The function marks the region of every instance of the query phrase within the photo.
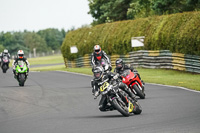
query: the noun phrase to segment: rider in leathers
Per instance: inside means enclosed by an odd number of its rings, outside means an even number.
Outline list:
[[[17,57],[14,58],[12,66],[13,66],[13,72],[15,79],[16,77],[16,65],[19,60],[24,61],[26,64],[28,68],[28,73],[29,71],[29,69],[30,65],[27,59],[24,55],[24,54],[23,50],[19,50],[17,54]]]
[[[93,86],[95,99],[99,96],[100,92],[99,93],[99,88],[102,84],[101,83],[108,81],[110,81],[115,75],[114,73],[110,72],[106,72],[106,73],[104,72],[102,67],[98,66],[96,67],[95,67],[93,71],[94,77],[94,86]],[[99,110],[102,111],[106,111],[113,110],[112,106],[107,105],[107,101],[106,96],[102,96],[100,101],[99,104]],[[135,96],[130,90],[127,85],[121,82],[119,84],[119,88],[123,90],[135,101],[138,101],[135,98]]]
[[[9,54],[7,49],[3,49],[5,50],[0,54],[0,65],[1,67],[1,62],[4,56],[7,56],[9,60],[10,63],[10,54]]]
[[[105,52],[100,49],[102,48],[98,45],[95,45],[94,48],[94,52],[91,54],[91,58],[92,72],[96,66],[100,66],[101,65],[100,62],[101,64],[101,59],[102,59],[106,60],[109,65],[109,69],[111,72],[112,68],[111,63],[109,58]],[[93,84],[94,80],[92,78],[91,83],[92,88],[94,84],[94,82]],[[94,92],[94,90],[92,89],[93,94]]]
[[[95,45],[94,47],[94,51],[91,55],[91,63],[94,68],[96,66],[101,64],[98,63],[102,60],[100,59],[105,59],[111,68],[111,64],[110,60],[105,52],[101,50],[101,48],[99,45]]]

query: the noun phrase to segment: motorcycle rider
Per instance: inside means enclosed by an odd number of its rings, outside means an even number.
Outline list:
[[[106,74],[101,66],[96,66],[98,67],[95,67],[93,71],[94,77],[94,84],[93,88],[94,92],[93,90],[94,99],[96,99],[100,94],[99,89],[102,84],[100,83],[104,83],[106,81],[110,81],[115,76],[119,76],[111,72],[108,72]],[[112,106],[108,105],[107,106],[107,101],[106,96],[102,96],[100,101],[99,104],[99,110],[102,111],[109,111],[113,110]],[[119,88],[123,90],[135,101],[138,101],[135,98],[135,96],[130,90],[127,85],[121,82],[119,84]]]
[[[17,75],[16,74],[16,65],[18,61],[24,61],[26,64],[28,68],[28,71],[26,72],[29,72],[29,69],[30,65],[27,59],[24,55],[24,51],[23,50],[19,50],[17,53],[17,57],[14,58],[12,66],[13,66],[13,72],[15,79]],[[28,75],[27,74],[27,76],[28,76]]]
[[[107,55],[102,49],[101,51],[101,47],[99,45],[95,45],[94,47],[94,51],[91,55],[91,59],[92,67],[99,65],[101,64],[99,64],[101,60],[101,59],[105,59],[109,65],[110,67],[110,69],[112,69],[110,60]]]
[[[95,51],[91,54],[91,59],[92,71],[93,71],[95,67],[101,65],[100,62],[101,64],[101,59],[104,59],[106,62],[107,60],[107,62],[109,66],[109,69],[111,72],[112,68],[111,63],[109,58],[106,53],[102,50],[101,51],[101,47],[99,45],[95,45],[93,50]],[[94,82],[92,78],[91,83],[92,88],[93,88]],[[92,91],[93,93],[93,90]]]
[[[1,67],[1,62],[4,56],[7,56],[9,60],[10,63],[10,54],[9,54],[7,49],[3,49],[5,50],[0,54],[0,65]]]
[[[144,83],[142,79],[141,81],[140,73],[139,75],[138,71],[133,68],[133,66],[129,65],[131,64],[127,65],[125,64],[121,58],[120,58],[115,61],[116,67],[114,71],[115,72],[120,74],[120,75],[126,70],[130,70],[136,74],[137,74],[143,85],[142,87],[144,87]]]

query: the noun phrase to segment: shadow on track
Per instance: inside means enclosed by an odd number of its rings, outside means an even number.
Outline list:
[[[128,117],[125,117],[119,114],[120,115],[110,115],[96,116],[79,116],[71,117],[69,118],[76,119],[90,119],[103,118],[103,119],[108,118],[124,118],[122,117],[126,118]]]
[[[22,88],[34,86],[36,85],[26,85],[22,86],[16,85],[14,86],[1,86],[1,88]]]

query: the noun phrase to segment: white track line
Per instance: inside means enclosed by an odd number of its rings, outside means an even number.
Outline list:
[[[146,84],[156,85],[170,87],[177,88],[189,91],[194,92],[200,93],[200,91],[190,89],[183,87],[176,86],[166,85],[158,84],[152,83],[148,83]]]
[[[174,86],[166,85],[151,83],[145,83],[148,84],[154,85],[163,86],[170,87],[177,88],[189,91],[194,92],[200,93],[200,91],[189,89],[184,87]],[[61,72],[73,74],[85,76],[89,77],[93,77],[93,76],[85,74],[78,73],[65,71],[61,71],[57,70],[57,72]]]

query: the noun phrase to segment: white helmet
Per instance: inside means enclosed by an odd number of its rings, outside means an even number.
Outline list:
[[[95,45],[94,48],[94,52],[97,54],[101,53],[101,47],[99,45]]]
[[[23,58],[24,54],[23,50],[19,50],[17,54],[19,58]]]
[[[4,49],[4,53],[8,53],[8,50],[6,49]]]

